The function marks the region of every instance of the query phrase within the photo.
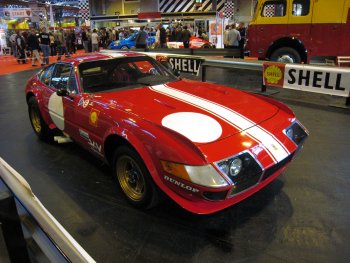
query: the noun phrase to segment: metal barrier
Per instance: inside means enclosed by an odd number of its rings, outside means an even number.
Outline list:
[[[200,56],[215,56],[232,57],[230,58],[236,57],[240,57],[241,53],[239,48],[226,49],[206,48],[200,48],[196,49],[190,48],[160,48],[150,49],[146,48],[148,49],[137,49],[123,50],[126,51],[144,52],[159,53],[177,54],[181,55]],[[119,50],[107,50],[107,52],[110,51],[121,51]]]
[[[262,73],[261,93],[265,93],[268,86],[325,94],[346,98],[345,105],[347,109],[350,105],[350,68],[330,67],[300,64],[286,64],[266,61],[250,60],[223,58],[211,58],[200,56],[194,56],[183,54],[168,53],[177,49],[159,49],[155,50],[149,50],[149,52],[139,52],[153,57],[157,59],[161,57],[161,61],[168,57],[169,63],[173,70],[189,73],[199,74],[201,72],[202,81],[205,82],[207,79],[207,69],[211,67],[227,69],[238,69],[258,71]],[[116,53],[121,52],[114,50],[106,50],[102,53]],[[165,51],[160,53],[154,51]]]
[[[22,263],[31,262],[28,251],[28,247],[24,238],[33,240],[41,250],[41,254],[50,262],[96,262],[74,239],[59,223],[46,209],[34,194],[26,180],[0,157],[0,220],[5,242],[8,249],[8,255],[11,262],[20,262]]]

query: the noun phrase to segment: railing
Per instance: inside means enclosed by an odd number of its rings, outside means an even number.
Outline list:
[[[28,247],[25,240],[33,240],[41,250],[40,254],[51,262],[96,262],[74,239],[46,209],[34,194],[26,180],[0,157],[0,221],[5,242],[8,250],[8,254],[10,262],[20,262],[22,263],[31,262],[30,257],[34,253],[28,253]]]

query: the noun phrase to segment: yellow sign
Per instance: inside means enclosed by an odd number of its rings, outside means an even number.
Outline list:
[[[264,75],[265,79],[266,79],[268,84],[276,84],[283,78],[283,74],[281,70],[281,69],[276,66],[268,66],[265,70]]]

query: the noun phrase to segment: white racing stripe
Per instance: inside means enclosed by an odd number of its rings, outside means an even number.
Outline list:
[[[290,153],[280,141],[274,136],[269,132],[252,121],[248,119],[240,114],[226,107],[216,103],[179,90],[174,89],[164,85],[157,85],[150,88],[157,92],[176,99],[187,103],[197,107],[210,113],[218,117],[231,125],[239,130],[243,131],[250,137],[256,141],[262,144],[275,163],[279,162],[286,158]]]

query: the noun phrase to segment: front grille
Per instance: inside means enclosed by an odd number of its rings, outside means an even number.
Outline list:
[[[293,157],[294,153],[284,159],[280,162],[276,164],[269,168],[264,172],[262,180],[264,180],[266,179],[276,172],[281,168],[291,161]]]
[[[251,174],[244,174],[244,173],[241,175],[239,175],[234,178],[234,186],[233,186],[230,194],[231,196],[245,190],[258,183],[261,173]]]

